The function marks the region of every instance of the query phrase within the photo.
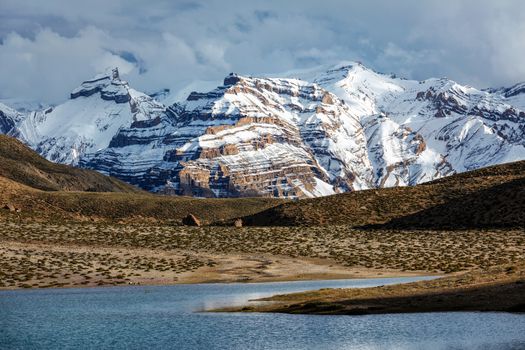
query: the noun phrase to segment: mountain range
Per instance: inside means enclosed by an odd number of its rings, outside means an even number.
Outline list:
[[[485,167],[525,159],[525,83],[508,88],[479,90],[445,78],[416,81],[376,72],[356,62],[346,62],[334,66],[291,72],[275,77],[254,77],[229,74],[222,84],[209,92],[192,92],[185,101],[165,106],[157,95],[150,96],[134,89],[119,77],[117,68],[88,80],[71,92],[70,99],[64,103],[33,112],[18,111],[0,103],[0,132],[17,138],[50,161],[96,170],[152,192],[209,197],[235,197],[258,196],[295,198],[314,197],[359,190],[420,184],[454,174]]]
[[[423,230],[430,229],[447,230],[482,229],[520,229],[525,227],[525,161],[508,163],[453,175],[419,185],[355,191],[326,197],[295,200],[272,198],[213,198],[209,199],[174,196],[156,195],[94,171],[50,162],[13,137],[0,134],[0,218],[23,220],[102,222],[153,223],[172,226],[187,225],[190,214],[202,225],[218,227],[236,226],[240,222],[242,226],[315,227],[340,227]]]

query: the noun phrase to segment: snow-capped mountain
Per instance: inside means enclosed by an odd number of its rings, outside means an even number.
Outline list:
[[[120,129],[107,148],[88,156],[82,164],[125,179],[149,189],[158,189],[202,196],[271,195],[276,196],[315,196],[331,194],[337,191],[368,188],[372,177],[372,170],[368,161],[365,136],[358,119],[343,102],[334,95],[314,84],[298,80],[250,78],[231,75],[225,79],[224,85],[208,93],[191,93],[186,102],[170,106],[158,123],[143,123]],[[353,177],[357,173],[361,174],[359,178]],[[338,183],[334,190],[332,183]]]
[[[48,159],[55,162],[77,165],[80,159],[84,154],[108,147],[111,140],[120,128],[131,125],[132,123],[157,118],[164,112],[164,106],[156,102],[150,97],[130,88],[128,84],[119,78],[118,70],[97,76],[85,82],[71,93],[70,100],[62,104],[39,111],[29,113],[9,133],[25,142]]]
[[[416,184],[456,173],[496,164],[525,159],[525,85],[519,84],[511,88],[482,91],[446,79],[408,80],[375,72],[358,63],[351,62],[335,66],[288,73],[275,78],[228,75],[222,85],[206,93],[192,92],[185,101],[166,106],[149,96],[132,89],[113,71],[85,82],[71,93],[71,100],[56,107],[23,115],[0,104],[0,125],[2,132],[17,136],[50,160],[96,169],[152,191],[214,197],[249,196],[311,197],[362,189]]]

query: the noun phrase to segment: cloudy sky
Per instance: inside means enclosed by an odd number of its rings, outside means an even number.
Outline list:
[[[235,1],[231,0],[180,1],[90,0],[77,1],[67,0],[0,0],[0,98],[14,98],[56,103],[66,99],[70,91],[82,81],[111,66],[118,66],[127,80],[137,89],[150,92],[166,87],[183,94],[187,90],[220,82],[231,71],[253,75],[282,72],[345,60],[357,60],[374,69],[411,78],[422,79],[434,76],[446,76],[462,83],[482,87],[508,85],[525,80],[525,1],[499,0],[437,0],[369,0],[365,1],[335,0],[314,1],[300,0]]]

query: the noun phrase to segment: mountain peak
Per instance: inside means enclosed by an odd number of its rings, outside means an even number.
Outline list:
[[[377,72],[372,69],[367,67],[358,61],[341,61],[334,64],[326,64],[309,68],[289,71],[282,74],[279,76],[302,80],[309,82],[316,83],[322,86],[331,83],[340,81],[352,75],[364,75],[389,78],[388,76]]]
[[[85,81],[77,88],[72,91],[70,95],[71,100],[81,97],[88,97],[100,92],[100,97],[105,100],[111,100],[117,103],[127,103],[130,99],[127,82],[121,80],[119,74],[118,67],[106,70],[104,73],[97,74],[94,78]]]
[[[332,65],[327,71],[338,71],[336,70],[343,71],[348,71],[357,68],[365,69],[370,70],[359,61],[341,61],[337,63]]]
[[[225,86],[230,86],[234,85],[240,81],[241,81],[241,76],[236,73],[231,72],[227,77],[225,77],[223,84]]]
[[[118,67],[114,67],[116,68],[113,68],[111,72],[112,80],[120,80],[119,72]]]

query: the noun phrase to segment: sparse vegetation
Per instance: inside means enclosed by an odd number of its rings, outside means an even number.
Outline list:
[[[219,266],[216,255],[227,256],[246,254],[261,255],[250,260],[257,275],[268,275],[264,269],[277,259],[314,259],[333,262],[344,269],[359,268],[381,271],[417,271],[423,273],[451,273],[506,264],[518,264],[525,260],[525,232],[522,228],[524,197],[525,161],[480,170],[413,187],[364,191],[295,202],[268,198],[202,199],[153,195],[139,191],[116,180],[81,170],[49,163],[12,138],[0,137],[0,209],[0,288],[19,288],[108,285],[157,281],[172,283],[188,272]],[[88,187],[103,190],[107,184],[115,192],[76,192],[68,190]],[[193,214],[202,227],[181,226],[184,218]],[[241,280],[249,280],[249,276],[241,275]]]
[[[144,224],[110,224],[106,222],[66,222],[60,223],[36,222],[20,223],[15,220],[4,222],[0,229],[0,251],[2,258],[0,269],[0,287],[19,287],[25,283],[49,286],[59,280],[67,280],[69,285],[76,285],[89,279],[91,284],[96,282],[104,284],[127,283],[130,277],[138,274],[146,279],[149,274],[167,273],[172,280],[180,273],[217,263],[206,257],[210,254],[263,254],[278,256],[330,259],[344,266],[435,273],[450,273],[477,268],[487,268],[497,265],[518,263],[525,260],[525,232],[520,230],[412,231],[378,230],[358,230],[343,226],[313,227],[304,228],[296,227],[193,227]],[[83,275],[90,278],[79,278]],[[110,248],[110,252],[103,251]]]

